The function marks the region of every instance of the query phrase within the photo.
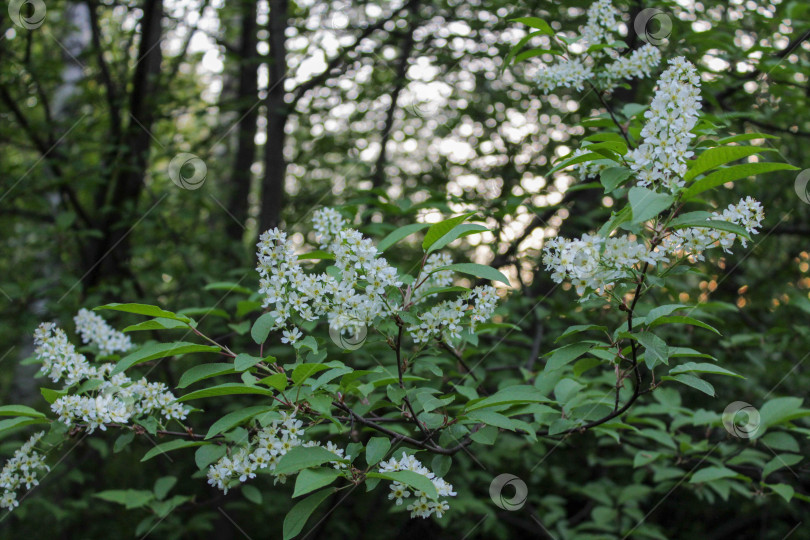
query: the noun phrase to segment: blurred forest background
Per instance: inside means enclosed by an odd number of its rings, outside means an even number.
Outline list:
[[[503,57],[527,32],[510,18],[540,16],[560,30],[576,30],[590,1],[431,0],[328,2],[313,0],[153,0],[68,2],[51,0],[40,26],[25,28],[0,11],[0,349],[0,392],[4,403],[34,404],[40,398],[32,376],[37,368],[18,364],[32,353],[32,331],[43,319],[68,323],[78,309],[115,301],[154,303],[174,309],[196,305],[210,334],[238,338],[240,320],[228,319],[240,300],[206,285],[227,279],[255,291],[255,242],[260,232],[277,225],[294,232],[300,243],[314,207],[345,204],[361,212],[365,234],[383,235],[398,226],[474,207],[495,233],[458,249],[458,257],[493,265],[515,279],[507,307],[521,331],[512,333],[487,361],[487,370],[509,372],[529,369],[566,326],[584,318],[571,291],[554,285],[540,265],[541,240],[554,228],[569,236],[591,231],[609,216],[613,201],[598,189],[567,189],[578,181],[564,171],[549,177],[550,162],[576,148],[586,131],[578,124],[605,109],[595,92],[542,94],[532,81],[538,65],[529,60],[503,70]],[[493,511],[486,493],[492,473],[467,468],[478,496],[448,522],[391,518],[377,493],[355,493],[314,530],[309,538],[436,537],[609,537],[588,527],[615,518],[617,500],[632,501],[649,513],[642,537],[782,538],[806,518],[807,503],[771,497],[705,497],[698,486],[684,485],[654,508],[647,485],[623,491],[623,479],[638,472],[620,466],[627,455],[598,446],[591,434],[569,439],[525,479],[529,484],[532,510],[547,531],[523,515]],[[668,291],[685,303],[693,286],[726,325],[723,338],[698,333],[691,337],[748,379],[723,381],[716,399],[690,393],[688,407],[718,411],[736,399],[758,404],[770,393],[805,397],[810,386],[810,299],[810,208],[794,191],[795,172],[778,172],[763,179],[737,182],[724,205],[750,193],[766,207],[766,225],[756,244],[700,278],[684,276],[684,291]],[[630,21],[645,8],[658,7],[672,24],[663,57],[684,54],[702,70],[704,110],[731,133],[760,132],[779,137],[765,142],[786,161],[802,169],[810,167],[810,4],[803,0],[615,1]],[[113,453],[114,437],[98,437],[76,449],[15,515],[0,522],[0,537],[104,537],[131,537],[145,515],[88,497],[97,490],[144,486],[184,465],[163,460],[139,466],[132,452]],[[272,537],[289,504],[285,491],[267,492],[260,507],[237,495],[219,496],[199,478],[181,484],[196,501],[171,514],[152,534],[158,538],[216,534],[218,538]],[[555,444],[541,441],[534,459],[505,441],[477,459],[509,473],[528,469]],[[629,103],[647,103],[655,81],[649,78],[607,96],[616,111]],[[205,168],[204,179],[181,185],[201,169],[200,162],[171,161],[182,152],[197,156]],[[797,474],[798,490],[810,494],[810,476],[803,466],[779,474]],[[625,41],[633,49],[642,43],[629,23]],[[165,380],[171,385],[179,374],[163,362]],[[808,536],[806,522],[794,538]]]

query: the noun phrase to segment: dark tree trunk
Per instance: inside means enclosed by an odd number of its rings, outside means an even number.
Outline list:
[[[227,234],[238,247],[242,243],[244,232],[244,225],[248,216],[248,199],[250,192],[252,175],[251,168],[255,160],[256,154],[255,138],[257,129],[257,122],[259,109],[256,104],[258,93],[258,64],[257,41],[257,3],[253,0],[243,0],[242,5],[240,59],[238,81],[237,109],[239,121],[237,136],[237,148],[232,173],[232,188],[228,206],[230,214],[235,219],[228,221]]]
[[[288,116],[287,106],[284,100],[285,94],[284,83],[286,68],[286,44],[285,31],[288,25],[288,0],[270,0],[269,29],[270,54],[269,65],[269,86],[266,101],[267,127],[267,135],[264,152],[264,173],[262,185],[259,226],[261,232],[280,224],[284,194],[284,184],[286,173],[286,161],[284,156],[285,128]]]
[[[129,234],[139,218],[137,214],[137,203],[143,187],[143,179],[147,169],[155,104],[151,101],[155,98],[162,57],[160,43],[162,35],[163,0],[145,0],[141,22],[141,37],[129,100],[129,110],[130,122],[124,134],[125,153],[119,159],[121,166],[113,181],[111,196],[106,200],[110,209],[105,217],[102,228],[103,236],[94,246],[92,257],[85,261],[85,287],[91,287],[100,282],[102,277],[120,277],[130,275],[128,264],[130,256]]]

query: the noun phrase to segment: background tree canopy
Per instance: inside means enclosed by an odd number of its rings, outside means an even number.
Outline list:
[[[594,384],[615,385],[616,374],[597,366],[600,358],[557,348],[584,341],[569,329],[580,324],[616,329],[627,315],[578,297],[570,283],[556,284],[542,264],[542,247],[553,236],[573,237],[598,230],[620,207],[598,174],[587,178],[555,165],[593,134],[636,130],[663,68],[607,92],[593,87],[542,92],[536,78],[555,43],[548,33],[514,19],[537,16],[562,38],[574,38],[591,2],[418,0],[369,2],[156,0],[65,2],[11,2],[0,18],[0,337],[2,401],[49,411],[34,377],[32,334],[41,321],[55,321],[70,333],[77,310],[115,302],[157,305],[195,319],[200,332],[236,352],[256,349],[250,332],[261,311],[255,247],[261,232],[279,226],[297,246],[318,246],[309,221],[317,208],[338,207],[360,232],[378,241],[403,225],[436,222],[469,211],[488,231],[461,237],[445,248],[456,261],[490,265],[510,279],[493,321],[464,351],[444,351],[444,360],[414,366],[414,377],[467,383],[470,400],[522,384],[556,396],[586,394]],[[743,378],[709,370],[678,380],[645,380],[647,391],[623,414],[589,430],[563,414],[544,424],[541,410],[529,407],[488,423],[461,452],[419,458],[453,483],[458,494],[444,519],[408,519],[406,512],[390,512],[387,486],[331,492],[302,531],[310,538],[376,537],[553,538],[806,538],[809,495],[807,396],[810,337],[810,217],[804,170],[810,167],[810,3],[798,0],[613,1],[624,19],[617,29],[630,52],[651,41],[666,59],[682,55],[697,66],[701,80],[703,141],[738,135],[763,147],[749,162],[781,162],[796,167],[719,183],[710,200],[720,209],[750,194],[766,208],[761,233],[745,247],[658,282],[638,307],[644,313],[660,305],[700,305],[692,314],[721,333],[696,326],[659,326],[663,347],[689,347]],[[170,439],[161,433],[127,438],[112,429],[88,437],[74,433],[39,486],[0,525],[3,536],[108,537],[112,525],[120,536],[255,538],[282,536],[282,522],[295,503],[292,487],[261,478],[249,490],[214,491],[188,449],[139,463],[145,453]],[[722,411],[737,400],[757,407],[763,428],[756,438],[734,437],[721,424]],[[257,405],[256,396],[230,395],[225,400],[196,402],[195,425],[209,426],[223,415]],[[489,494],[494,477],[512,473],[527,486],[525,507],[501,508]],[[353,353],[328,353],[358,371],[391,361],[392,347],[381,340]],[[416,234],[384,253],[403,272],[418,266],[423,248]],[[175,389],[198,356],[160,362],[151,375]],[[364,447],[375,434],[343,409],[343,440]],[[299,356],[272,331],[261,352],[292,363]],[[0,451],[11,457],[30,427],[0,429]],[[143,321],[130,312],[102,311],[104,318],[119,329]],[[575,374],[567,391],[547,375],[552,360]],[[541,437],[509,421],[519,414],[538,415]],[[460,283],[471,288],[491,276],[465,276]],[[161,339],[154,330],[132,334],[134,340]],[[327,326],[314,331],[322,346],[329,338]],[[117,497],[110,490],[138,490]]]

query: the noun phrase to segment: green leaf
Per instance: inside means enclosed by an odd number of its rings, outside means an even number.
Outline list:
[[[694,318],[685,316],[664,316],[656,319],[656,320],[653,324],[649,324],[648,327],[652,328],[664,324],[684,324],[701,327],[710,331],[718,335],[721,335],[717,329],[708,324]]]
[[[687,227],[716,229],[730,232],[747,239],[751,239],[749,233],[741,226],[737,224],[721,220],[696,220],[692,223],[681,223],[671,228],[678,229]]]
[[[576,343],[574,344],[564,346],[553,351],[545,366],[545,371],[552,371],[564,366],[583,355],[594,346],[588,343]]]
[[[208,284],[203,289],[207,291],[212,290],[222,290],[232,292],[236,292],[248,295],[252,295],[253,291],[246,287],[240,285],[234,282],[229,282],[222,281],[218,282],[215,282]]]
[[[464,223],[454,227],[435,242],[426,252],[429,253],[439,250],[443,248],[450,243],[459,238],[484,231],[488,231],[488,228],[479,224],[474,224]]]
[[[746,141],[756,139],[778,139],[779,137],[772,135],[761,133],[747,133],[727,137],[717,140],[718,144],[723,145],[729,144],[729,143]]]
[[[234,367],[235,371],[240,372],[244,371],[252,367],[257,364],[263,360],[262,358],[253,356],[245,353],[239,353],[234,359]]]
[[[304,363],[299,365],[294,369],[291,377],[295,385],[299,385],[313,375],[319,372],[330,368],[330,365],[319,363]]]
[[[655,217],[668,208],[669,208],[675,199],[670,195],[662,193],[657,193],[647,188],[639,187],[634,187],[629,190],[628,196],[632,210],[632,222],[638,224],[649,220]]]
[[[645,362],[650,369],[659,363],[668,364],[668,347],[663,339],[651,332],[639,332],[636,336],[638,341],[645,349]]]
[[[424,223],[417,223],[406,225],[395,230],[390,233],[378,243],[377,248],[378,252],[382,253],[383,252],[396,243],[405,238],[430,226],[430,224]]]
[[[0,406],[0,416],[18,416],[43,418],[46,416],[35,409],[22,405],[9,405],[5,406]]]
[[[695,159],[689,162],[689,168],[687,172],[684,176],[684,180],[687,182],[704,172],[733,161],[756,154],[767,151],[775,151],[771,148],[747,146],[722,146],[708,149]]]
[[[228,451],[228,447],[221,444],[205,444],[200,446],[194,454],[194,462],[201,471],[205,470],[210,465],[226,454]]]
[[[385,437],[373,437],[368,442],[365,449],[366,455],[366,461],[369,466],[373,466],[383,459],[389,450],[391,446],[390,440]]]
[[[177,478],[173,476],[165,476],[167,477],[162,477],[157,480],[154,485],[153,491],[156,499],[161,500],[165,498],[168,493],[177,482]]]
[[[310,516],[314,511],[328,496],[334,492],[334,489],[325,489],[311,495],[305,499],[296,504],[285,517],[283,524],[283,540],[290,540],[303,530],[303,528]]]
[[[770,172],[782,170],[797,170],[797,167],[784,163],[762,162],[756,163],[748,163],[731,166],[711,173],[698,180],[684,191],[682,196],[684,200],[691,198],[703,192],[726,183],[753,176]]]
[[[164,318],[156,318],[128,326],[121,331],[123,332],[146,331],[170,329],[183,328],[183,329],[188,328],[189,324],[176,320]]]
[[[51,423],[47,418],[17,417],[0,421],[0,432],[4,432],[13,429],[30,425]]]
[[[631,169],[619,166],[620,167],[610,167],[601,171],[600,174],[600,183],[604,186],[606,194],[610,193],[622,184],[622,182],[631,176],[633,172]]]
[[[152,343],[144,346],[120,360],[112,371],[113,375],[124,371],[138,364],[149,361],[162,358],[184,354],[199,352],[219,352],[221,347],[184,342],[175,342],[173,343]]]
[[[318,446],[307,447],[299,446],[293,448],[280,459],[274,473],[277,474],[289,474],[297,472],[302,469],[319,466],[324,463],[328,463],[334,461],[343,461],[340,457],[326,449]]]
[[[155,498],[153,492],[146,490],[108,490],[94,494],[93,496],[107,501],[123,505],[128,509],[139,508],[145,506]]]
[[[151,449],[145,454],[141,460],[142,463],[149,460],[156,456],[164,454],[168,452],[184,448],[200,446],[205,443],[199,441],[183,440],[174,440],[160,444]]]
[[[276,319],[269,312],[263,314],[256,320],[251,329],[251,337],[253,338],[254,342],[260,345],[265,342],[271,329],[275,323]]]
[[[726,478],[732,478],[738,476],[738,473],[725,467],[714,466],[710,466],[699,470],[692,475],[689,483],[703,483]]]
[[[243,484],[241,489],[244,497],[249,501],[257,505],[262,504],[263,498],[261,493],[259,489],[252,485],[248,484]]]
[[[136,303],[112,303],[94,308],[94,310],[112,310],[155,317],[159,317],[181,321],[187,323],[192,320],[188,317],[164,310],[156,306]]]
[[[246,394],[252,394],[270,396],[275,395],[272,390],[265,389],[254,386],[250,386],[240,383],[227,383],[203,389],[189,393],[177,399],[178,403],[203,398],[227,395]]]
[[[457,263],[438,268],[433,271],[434,272],[441,270],[449,270],[470,275],[481,278],[504,283],[508,286],[510,286],[508,279],[499,271],[489,266],[473,263]]]
[[[767,463],[763,469],[761,480],[765,480],[769,475],[778,470],[786,467],[788,468],[802,461],[803,456],[795,454],[783,454],[785,453],[776,455],[772,460]]]
[[[510,49],[509,53],[505,56],[500,72],[503,73],[517,53],[522,50],[529,41],[536,36],[545,35],[545,32],[542,30],[538,30],[528,34],[519,40],[517,44]]]
[[[429,248],[457,225],[462,223],[475,214],[474,212],[463,214],[463,215],[452,217],[431,225],[424,237],[422,245],[423,250],[427,251]]]
[[[298,474],[296,479],[293,497],[297,497],[311,492],[328,485],[335,481],[341,475],[340,471],[333,469],[317,468],[319,469],[304,469]]]
[[[267,406],[253,406],[230,413],[224,416],[218,420],[210,427],[205,439],[209,439],[221,433],[228,431],[234,427],[255,416],[272,410]]]
[[[432,482],[426,477],[412,471],[404,470],[406,471],[398,471],[382,473],[368,473],[367,477],[388,479],[388,480],[400,482],[425,493],[429,499],[438,499],[438,494]]]
[[[676,310],[689,307],[683,304],[667,304],[653,308],[649,311],[645,317],[646,321],[648,325],[652,324],[660,318],[669,315]]]
[[[536,17],[519,17],[521,18],[510,19],[510,22],[516,22],[521,23],[536,29],[543,35],[553,35],[555,33],[549,24],[544,20],[540,18]]]
[[[673,380],[694,388],[712,397],[716,396],[713,386],[709,383],[695,376],[687,374],[679,374],[674,376],[666,376],[662,377],[662,380]]]
[[[783,498],[786,502],[790,503],[795,493],[795,491],[793,487],[787,484],[772,484],[766,486]]]
[[[763,434],[766,428],[810,415],[810,410],[801,408],[803,403],[803,399],[799,397],[781,397],[767,401],[760,409],[760,415],[761,427],[757,435]]]
[[[702,363],[688,362],[672,368],[669,372],[670,375],[676,375],[680,373],[687,373],[691,372],[724,375],[741,378],[745,378],[743,376],[726,369],[710,363]]]
[[[298,255],[297,260],[334,260],[335,256],[331,253],[321,250],[316,250],[311,252]]]
[[[197,365],[184,372],[178,383],[177,388],[185,388],[191,384],[198,381],[217,376],[227,374],[235,374],[234,365],[230,363],[210,363]]]
[[[262,384],[274,388],[280,392],[286,389],[287,383],[287,375],[284,373],[277,373],[262,379],[258,381],[258,384]]]
[[[604,155],[594,152],[589,152],[564,160],[556,165],[549,171],[548,175],[576,164],[597,160],[604,159]]]
[[[67,394],[67,390],[58,390],[46,388],[41,388],[40,391],[45,400],[50,404],[53,404],[58,398],[63,396]]]

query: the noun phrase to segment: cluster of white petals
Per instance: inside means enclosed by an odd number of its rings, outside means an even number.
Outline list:
[[[492,317],[497,301],[497,294],[494,288],[490,286],[479,286],[470,292],[467,299],[459,298],[442,302],[432,307],[420,316],[420,324],[408,326],[408,331],[415,343],[426,343],[434,339],[456,341],[461,339],[463,329],[468,326],[473,330],[477,323],[484,322]]]
[[[344,451],[330,441],[324,446],[314,441],[304,441],[305,431],[302,420],[297,420],[294,413],[290,414],[282,413],[282,421],[276,421],[258,431],[253,437],[250,444],[239,448],[210,465],[207,474],[208,484],[227,493],[230,488],[255,477],[258,471],[265,469],[276,477],[276,481],[284,483],[287,475],[274,473],[280,459],[293,448],[300,446],[320,446],[335,454],[336,458],[331,464],[337,469],[347,468],[344,460],[350,460],[352,456],[344,456]]]
[[[568,280],[574,285],[578,294],[582,295],[587,291],[605,291],[613,287],[618,280],[631,277],[631,272],[643,263],[656,264],[669,262],[670,258],[676,259],[687,257],[693,261],[704,260],[703,251],[713,247],[721,247],[728,253],[738,236],[732,232],[712,228],[710,223],[705,227],[694,227],[675,230],[665,237],[659,246],[653,249],[626,236],[604,238],[597,235],[584,235],[580,238],[571,240],[559,237],[548,240],[544,248],[543,261],[553,280],[558,283]],[[722,212],[714,212],[706,221],[723,221],[741,226],[750,234],[756,234],[764,218],[762,204],[748,196],[735,205],[731,205]],[[742,245],[746,245],[745,237],[739,237]]]
[[[379,464],[379,472],[384,473],[400,471],[410,471],[421,475],[429,479],[435,488],[438,495],[435,499],[423,492],[395,481],[390,486],[389,500],[395,500],[395,505],[401,505],[405,499],[414,496],[413,501],[406,507],[411,513],[411,518],[419,517],[427,518],[434,514],[439,518],[450,509],[447,500],[443,498],[456,496],[452,485],[442,478],[438,477],[413,456],[403,452],[400,459],[392,458]]]
[[[579,91],[583,90],[586,81],[593,78],[593,70],[581,60],[577,58],[571,59],[563,59],[554,64],[547,66],[538,73],[536,82],[539,88],[546,94],[560,87],[573,88]]]
[[[621,58],[615,47],[604,47],[620,41],[614,34],[621,20],[621,13],[612,5],[611,0],[598,0],[591,5],[587,12],[587,22],[580,30],[577,46],[585,53],[577,57],[570,56],[550,65],[543,66],[536,75],[537,86],[547,94],[560,87],[573,88],[581,92],[588,80],[593,80],[604,89],[609,89],[622,80],[650,76],[652,71],[661,61],[660,51],[649,43]],[[612,58],[612,62],[605,62]]]
[[[453,282],[453,274],[452,270],[436,270],[454,263],[449,254],[441,252],[434,252],[428,256],[421,272],[426,276],[420,286],[414,293],[414,297],[413,301],[417,303],[435,295],[428,292],[432,289],[451,286]]]
[[[669,60],[669,67],[658,80],[657,88],[649,110],[645,112],[646,123],[641,132],[642,142],[637,148],[627,153],[626,158],[637,177],[639,186],[663,186],[674,193],[684,186],[683,176],[687,170],[687,160],[694,155],[689,149],[689,143],[695,135],[691,133],[697,122],[699,111],[701,107],[699,86],[700,78],[694,65],[681,56]]]
[[[551,277],[557,284],[569,279],[581,296],[587,289],[604,291],[611,287],[620,279],[626,276],[630,270],[642,263],[656,264],[660,262],[666,262],[666,254],[660,250],[651,250],[645,245],[625,236],[604,238],[600,236],[586,234],[580,238],[571,240],[561,237],[550,239],[544,247],[543,261],[547,269],[552,272]]]
[[[605,66],[604,77],[610,81],[627,80],[635,78],[640,79],[652,76],[652,70],[660,64],[661,60],[661,54],[658,48],[650,44],[645,45],[631,52],[629,55],[620,57],[613,62]]]
[[[0,500],[0,508],[11,510],[19,505],[16,492],[24,487],[29,490],[38,485],[37,471],[43,470],[48,471],[49,467],[45,464],[44,456],[35,450],[36,443],[43,437],[44,432],[40,432],[30,437],[28,441],[14,453],[13,457],[6,462],[0,474],[0,487],[4,490]]]
[[[337,211],[327,208],[315,212],[313,221],[320,245],[334,255],[338,274],[307,274],[303,272],[296,258],[293,246],[285,233],[275,229],[265,232],[258,243],[258,271],[260,275],[260,292],[264,297],[263,307],[273,307],[274,329],[283,329],[283,342],[294,343],[303,336],[291,319],[296,317],[309,322],[326,316],[331,328],[341,332],[369,325],[378,317],[391,311],[386,299],[386,288],[401,286],[397,271],[378,252],[372,241],[350,227]]]
[[[106,323],[102,317],[82,307],[74,318],[77,332],[85,344],[92,343],[98,347],[101,355],[109,355],[119,352],[124,352],[129,350],[133,347],[130,337],[114,329]]]
[[[720,247],[727,253],[731,253],[731,248],[738,237],[743,247],[747,246],[747,239],[732,232],[705,227],[692,227],[674,231],[662,241],[662,245],[668,252],[680,257],[687,257],[692,261],[699,261],[706,260],[702,252],[713,247]],[[713,221],[724,221],[738,225],[745,229],[748,234],[757,234],[764,218],[764,211],[760,202],[749,196],[735,204],[730,205],[722,212],[714,212],[708,220]]]
[[[110,362],[92,366],[83,355],[77,353],[63,330],[52,323],[42,323],[35,332],[35,357],[42,362],[42,373],[50,376],[51,380],[58,382],[64,377],[65,390],[77,383],[94,380],[98,382],[89,391],[95,395],[64,395],[54,401],[51,408],[66,425],[84,424],[89,434],[98,429],[105,430],[108,423],[126,423],[132,419],[158,412],[167,419],[184,420],[189,411],[176,401],[176,397],[164,383],[148,381],[144,378],[134,381],[122,373],[111,375],[115,365]]]

